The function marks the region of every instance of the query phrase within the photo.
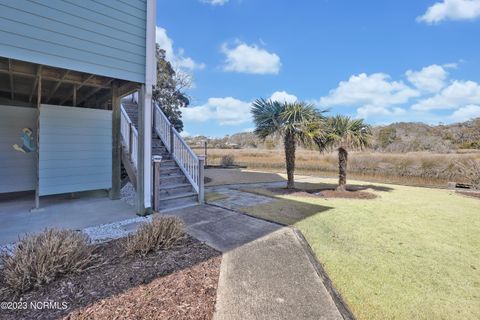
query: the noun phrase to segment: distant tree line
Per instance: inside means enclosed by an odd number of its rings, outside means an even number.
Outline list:
[[[396,123],[386,126],[376,126],[372,127],[372,143],[368,150],[391,153],[400,152],[428,151],[442,153],[460,149],[480,149],[480,117],[470,121],[448,125],[439,125],[431,126],[421,123]],[[264,140],[260,139],[252,132],[244,132],[217,138],[209,138],[205,136],[188,137],[189,143],[194,146],[202,147],[206,140],[209,148],[230,149],[242,148],[277,149],[282,148],[282,140],[278,137],[269,137]]]

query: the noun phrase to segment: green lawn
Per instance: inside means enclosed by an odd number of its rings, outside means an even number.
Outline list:
[[[278,200],[271,203],[244,209],[249,213],[260,217],[294,225],[300,229],[307,239],[331,278],[358,319],[480,319],[480,200],[455,194],[451,191],[401,186],[375,184],[377,199],[369,200],[325,199],[291,196],[277,196]],[[249,191],[269,195],[268,190],[256,189]],[[305,184],[301,187],[318,187],[318,185]],[[367,183],[351,182],[360,185]],[[323,179],[330,183],[335,181]]]

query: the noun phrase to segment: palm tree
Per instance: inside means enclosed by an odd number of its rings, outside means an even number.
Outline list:
[[[287,189],[294,189],[295,154],[298,142],[308,146],[314,142],[314,138],[320,134],[325,118],[322,113],[326,111],[318,111],[313,105],[301,102],[296,102],[290,103],[286,102],[282,103],[277,101],[259,99],[253,102],[251,111],[256,128],[254,132],[259,138],[264,139],[270,136],[280,136],[283,138],[285,153],[287,176],[288,178]]]
[[[338,115],[327,119],[326,125],[326,129],[323,134],[316,137],[316,144],[319,146],[320,150],[324,150],[330,146],[336,147],[338,151],[339,171],[339,184],[336,191],[346,191],[347,164],[348,160],[348,149],[353,148],[358,149],[362,149],[370,145],[372,137],[371,128],[363,119],[352,119],[347,116]]]

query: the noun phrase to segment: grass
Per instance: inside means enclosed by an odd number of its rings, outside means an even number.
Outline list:
[[[331,278],[358,319],[480,319],[480,203],[478,199],[468,198],[446,190],[390,185],[375,185],[375,190],[368,190],[380,196],[372,200],[325,199],[289,196],[275,196],[277,201],[243,209],[252,215],[296,226],[302,231]],[[266,189],[256,189],[251,192],[274,196]],[[319,188],[318,184],[306,184],[301,187]]]
[[[228,198],[228,195],[217,192],[206,192],[205,195],[205,200],[208,204],[208,202],[213,202],[223,200]]]
[[[351,152],[349,160],[349,177],[369,181],[380,181],[405,185],[445,187],[448,181],[462,179],[455,175],[454,163],[458,161],[465,162],[470,159],[480,160],[480,152],[469,151],[471,153],[460,153],[437,154],[426,152],[417,152],[396,154],[392,153]],[[224,156],[234,156],[235,164],[245,166],[249,169],[280,171],[284,170],[285,164],[283,150],[279,149],[270,150],[260,149],[209,149],[207,163],[211,165],[220,165]],[[338,171],[338,161],[336,153],[328,153],[322,154],[317,151],[298,149],[296,160],[296,170],[298,174],[320,174],[324,176],[335,176]],[[198,153],[203,154],[203,150],[197,149]]]

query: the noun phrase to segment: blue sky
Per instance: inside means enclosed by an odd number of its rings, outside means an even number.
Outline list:
[[[416,121],[434,124],[457,122],[480,116],[480,0],[315,0],[293,1],[262,0],[157,0],[157,42],[167,50],[167,56],[178,69],[193,75],[194,87],[187,92],[193,97],[191,107],[183,110],[186,133],[193,135],[221,136],[253,129],[249,112],[250,102],[257,98],[272,98],[283,101],[296,99],[313,103],[320,109],[329,108],[331,114],[340,113],[363,118],[371,124],[384,124],[402,121]]]

